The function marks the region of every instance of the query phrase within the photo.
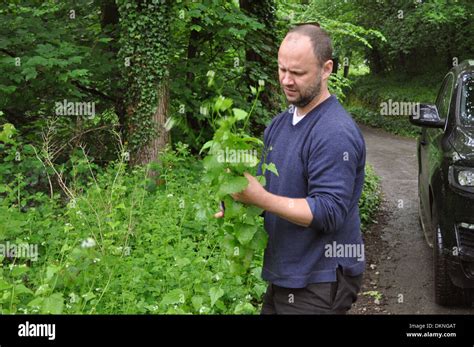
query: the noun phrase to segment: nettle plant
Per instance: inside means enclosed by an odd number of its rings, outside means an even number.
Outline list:
[[[213,139],[203,145],[201,152],[207,150],[207,155],[203,161],[205,172],[203,178],[203,182],[208,185],[210,190],[215,196],[216,206],[221,205],[225,206],[224,218],[220,221],[223,234],[223,242],[222,246],[227,255],[231,272],[235,274],[243,274],[249,269],[253,256],[264,249],[267,241],[267,235],[263,228],[261,215],[263,210],[255,206],[245,205],[232,199],[232,194],[242,192],[248,185],[248,180],[244,175],[245,171],[255,176],[259,162],[259,157],[265,157],[263,143],[260,139],[250,136],[247,131],[248,122],[257,102],[254,102],[249,112],[236,108],[231,108],[233,103],[231,99],[220,96],[217,97],[210,110],[213,127],[215,131]],[[268,164],[264,162],[261,169],[262,175],[256,176],[261,185],[265,185],[265,173],[267,169],[277,175],[277,169],[273,163]],[[258,88],[251,87],[252,93],[258,97],[263,88],[264,83],[260,82]]]

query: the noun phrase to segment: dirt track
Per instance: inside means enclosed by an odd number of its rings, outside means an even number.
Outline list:
[[[358,302],[353,308],[352,313],[419,314],[474,314],[474,308],[446,308],[434,304],[432,250],[425,241],[418,219],[416,140],[392,135],[380,130],[360,125],[367,146],[367,161],[373,165],[377,174],[381,177],[381,185],[384,198],[378,224],[372,226],[366,238],[367,269],[365,282]],[[379,304],[374,304],[374,297],[363,293],[369,291],[377,291],[383,295]]]

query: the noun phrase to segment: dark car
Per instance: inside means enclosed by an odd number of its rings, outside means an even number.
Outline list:
[[[435,302],[442,305],[468,305],[472,303],[474,283],[474,60],[468,60],[451,69],[444,79],[435,105],[421,104],[417,114],[410,116],[410,122],[422,127],[417,146],[417,154],[419,171],[418,178],[419,210],[421,224],[428,244],[433,247],[434,257]]]

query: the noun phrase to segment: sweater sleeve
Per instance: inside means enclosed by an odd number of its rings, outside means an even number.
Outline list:
[[[308,189],[308,195],[306,199],[313,215],[312,221],[309,227],[318,232],[331,233],[339,229],[344,223],[352,202],[357,170],[360,154],[353,135],[348,128],[342,127],[322,134],[318,133],[318,138],[310,149],[307,165]]]

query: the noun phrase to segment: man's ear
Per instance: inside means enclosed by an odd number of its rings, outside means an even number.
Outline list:
[[[322,79],[328,79],[330,74],[332,73],[333,67],[333,62],[332,60],[328,60],[323,64],[322,71]]]

